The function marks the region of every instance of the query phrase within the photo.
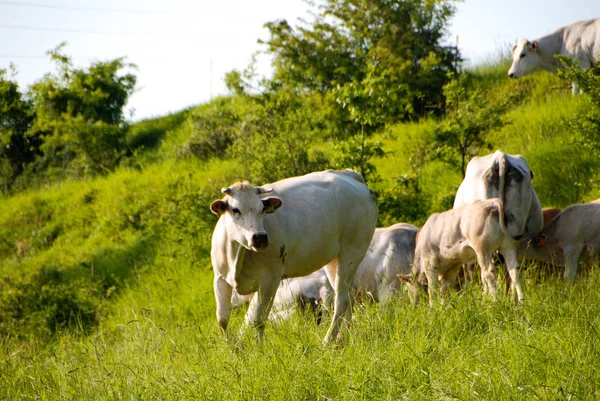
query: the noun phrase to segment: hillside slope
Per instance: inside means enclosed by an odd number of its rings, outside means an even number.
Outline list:
[[[136,168],[123,168],[103,178],[80,182],[69,182],[2,200],[0,211],[0,332],[26,339],[32,335],[47,338],[65,328],[80,329],[89,332],[121,318],[124,308],[142,310],[150,303],[156,308],[174,308],[183,314],[208,316],[212,314],[213,302],[210,287],[209,239],[215,219],[207,209],[213,199],[220,196],[219,187],[244,178],[230,161],[214,159],[205,162],[177,156],[194,133],[193,124],[186,120],[189,115],[211,107],[205,105],[152,122],[147,120],[133,127],[131,141],[143,144]],[[525,155],[535,173],[534,186],[543,204],[559,207],[600,197],[598,182],[593,172],[599,168],[599,159],[588,150],[571,145],[564,119],[575,107],[577,100],[571,97],[567,85],[551,75],[543,73],[517,81],[507,80],[502,68],[496,66],[472,72],[481,90],[497,98],[518,92],[517,100],[507,115],[508,124],[490,135],[491,147],[482,154],[496,149]],[[392,187],[401,175],[412,174],[411,159],[421,152],[434,120],[424,120],[416,123],[396,124],[378,136],[388,156],[374,161],[382,181],[373,187],[381,190]],[[424,164],[418,174],[421,196],[429,202],[428,212],[440,211],[448,207],[461,180],[460,174],[441,162]],[[173,288],[173,276],[182,279],[186,285]],[[331,143],[314,144],[322,149],[332,148]],[[167,307],[162,301],[168,296],[174,303]],[[421,218],[410,223],[423,224]]]

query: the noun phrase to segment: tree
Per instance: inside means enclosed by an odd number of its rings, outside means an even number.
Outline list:
[[[461,73],[444,86],[444,94],[446,98],[446,118],[434,126],[433,137],[429,159],[434,160],[440,160],[447,163],[460,171],[464,177],[468,160],[479,153],[481,149],[491,146],[487,139],[487,134],[493,129],[501,127],[504,123],[501,117],[509,102],[507,98],[498,105],[491,105],[478,90],[470,88],[469,79],[467,73]]]
[[[299,89],[324,93],[333,93],[337,105],[346,111],[346,118],[369,130],[377,128],[386,123],[423,115],[428,110],[439,110],[445,101],[440,90],[448,80],[447,73],[454,72],[459,58],[456,49],[442,44],[446,26],[454,11],[453,2],[449,0],[323,0],[309,3],[318,9],[313,22],[293,29],[285,20],[266,23],[271,37],[264,42],[266,49],[274,58],[273,81]]]
[[[69,57],[62,53],[64,43],[47,53],[57,65],[57,74],[48,74],[32,86],[31,95],[37,116],[31,131],[35,134],[43,136],[44,142],[41,148],[44,155],[42,162],[45,168],[71,168],[80,173],[97,173],[113,169],[125,152],[125,136],[127,128],[123,114],[123,109],[136,84],[136,77],[132,73],[120,74],[122,69],[136,67],[131,64],[126,64],[122,58],[104,62],[95,62],[87,69],[78,69],[74,68]]]
[[[0,70],[0,179],[5,191],[10,189],[16,177],[22,173],[24,166],[33,161],[36,155],[40,154],[41,139],[37,136],[28,134],[34,118],[32,103],[24,97],[14,79],[7,78],[7,70]]]
[[[339,154],[335,164],[339,168],[355,168],[367,182],[378,182],[380,178],[376,171],[376,167],[371,160],[378,157],[384,157],[385,153],[380,142],[369,141],[366,137],[363,130],[360,134],[356,135],[344,141],[339,142],[335,147]]]
[[[573,60],[565,56],[557,56],[563,62],[564,68],[558,70],[558,76],[566,80],[573,82],[578,85],[581,91],[580,102],[576,114],[568,119],[567,123],[575,135],[573,139],[578,144],[597,150],[600,148],[600,76],[595,68],[581,69],[578,61]]]

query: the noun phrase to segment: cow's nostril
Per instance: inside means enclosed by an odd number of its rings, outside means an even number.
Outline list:
[[[514,78],[514,73],[510,73],[507,75],[511,78]]]
[[[252,236],[252,246],[259,248],[267,246],[269,241],[268,235],[265,231],[261,233],[257,233]]]

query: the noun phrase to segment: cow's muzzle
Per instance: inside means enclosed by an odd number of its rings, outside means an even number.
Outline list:
[[[512,238],[516,241],[518,241],[525,237],[526,233],[522,233],[522,234],[516,236],[512,236]]]
[[[251,241],[251,246],[257,250],[264,250],[268,247],[269,243],[269,238],[267,233],[265,232],[261,232],[253,234]]]

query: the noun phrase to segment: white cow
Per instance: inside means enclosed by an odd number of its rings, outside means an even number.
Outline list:
[[[414,257],[415,245],[415,239],[418,228],[407,223],[399,223],[388,227],[376,229],[370,246],[359,267],[354,282],[355,291],[358,298],[367,296],[384,306],[392,295],[400,289],[401,283],[398,274],[406,275],[410,273]]]
[[[317,321],[320,323],[322,309],[329,309],[333,303],[335,293],[327,277],[325,269],[320,269],[306,276],[286,279],[282,280],[274,298],[270,316],[270,320],[283,319],[288,318],[296,307],[302,310],[309,309],[318,312]],[[234,289],[232,297],[232,307],[237,307],[251,301],[255,294],[243,295],[239,295]]]
[[[278,287],[283,278],[305,276],[326,265],[327,274],[335,290],[335,306],[333,320],[323,342],[337,338],[344,315],[349,323],[352,312],[350,292],[356,271],[366,252],[371,241],[377,220],[377,208],[376,199],[359,174],[350,170],[339,172],[330,170],[286,179],[258,188],[244,181],[222,189],[225,197],[211,203],[211,211],[220,217],[213,233],[211,255],[214,273],[214,289],[217,307],[217,319],[224,333],[227,328],[233,288],[242,295],[258,292],[250,304],[245,323],[256,328],[262,340],[264,332],[264,327]]]
[[[406,275],[410,273],[414,257],[415,239],[418,228],[406,223],[399,223],[388,227],[375,229],[374,235],[368,250],[356,273],[354,281],[354,291],[357,299],[368,298],[383,305],[400,289],[401,283],[398,274]],[[283,280],[275,296],[270,318],[288,318],[295,307],[304,309],[308,306],[312,308],[323,306],[327,308],[332,304],[334,291],[329,282],[323,268],[307,276]],[[239,295],[234,291],[232,301],[234,307],[250,301],[254,295]]]
[[[564,55],[578,61],[581,68],[590,68],[595,66],[600,55],[600,18],[591,20],[577,22],[557,30],[532,42],[521,38],[513,48],[513,62],[508,72],[508,77],[517,78],[539,70],[547,70],[554,73],[561,66],[560,60],[556,59],[553,55]],[[577,94],[579,90],[578,86],[573,82],[573,93]]]
[[[517,252],[519,245],[518,240],[525,237],[532,238],[543,229],[543,220],[541,204],[531,184],[533,175],[525,159],[520,155],[509,155],[497,150],[495,153],[481,157],[474,157],[469,163],[466,170],[465,177],[458,190],[454,204],[454,209],[478,200],[498,198],[503,202],[505,221],[508,233],[513,239],[512,246],[505,246],[502,252],[511,280],[511,293],[516,296],[520,302],[523,298],[522,286],[520,278]]]
[[[579,260],[588,260],[598,257],[600,250],[600,199],[590,203],[573,205],[565,209],[560,213],[547,225],[539,236],[528,244],[522,243],[520,249],[520,257],[528,257],[543,262],[549,262],[559,266],[565,266],[564,279],[568,281],[574,280],[578,267]]]
[[[438,279],[442,282],[440,292],[445,293],[450,286],[454,284],[461,265],[477,261],[480,267],[484,293],[495,297],[497,292],[496,285],[496,273],[492,261],[494,253],[497,249],[504,254],[509,254],[515,242],[504,223],[504,209],[502,201],[496,198],[473,202],[442,213],[432,214],[421,229],[415,251],[415,259],[412,271],[412,279],[404,278],[409,288],[409,293],[416,294],[416,290],[414,280],[425,275],[427,280],[430,302],[431,306],[438,294]]]

